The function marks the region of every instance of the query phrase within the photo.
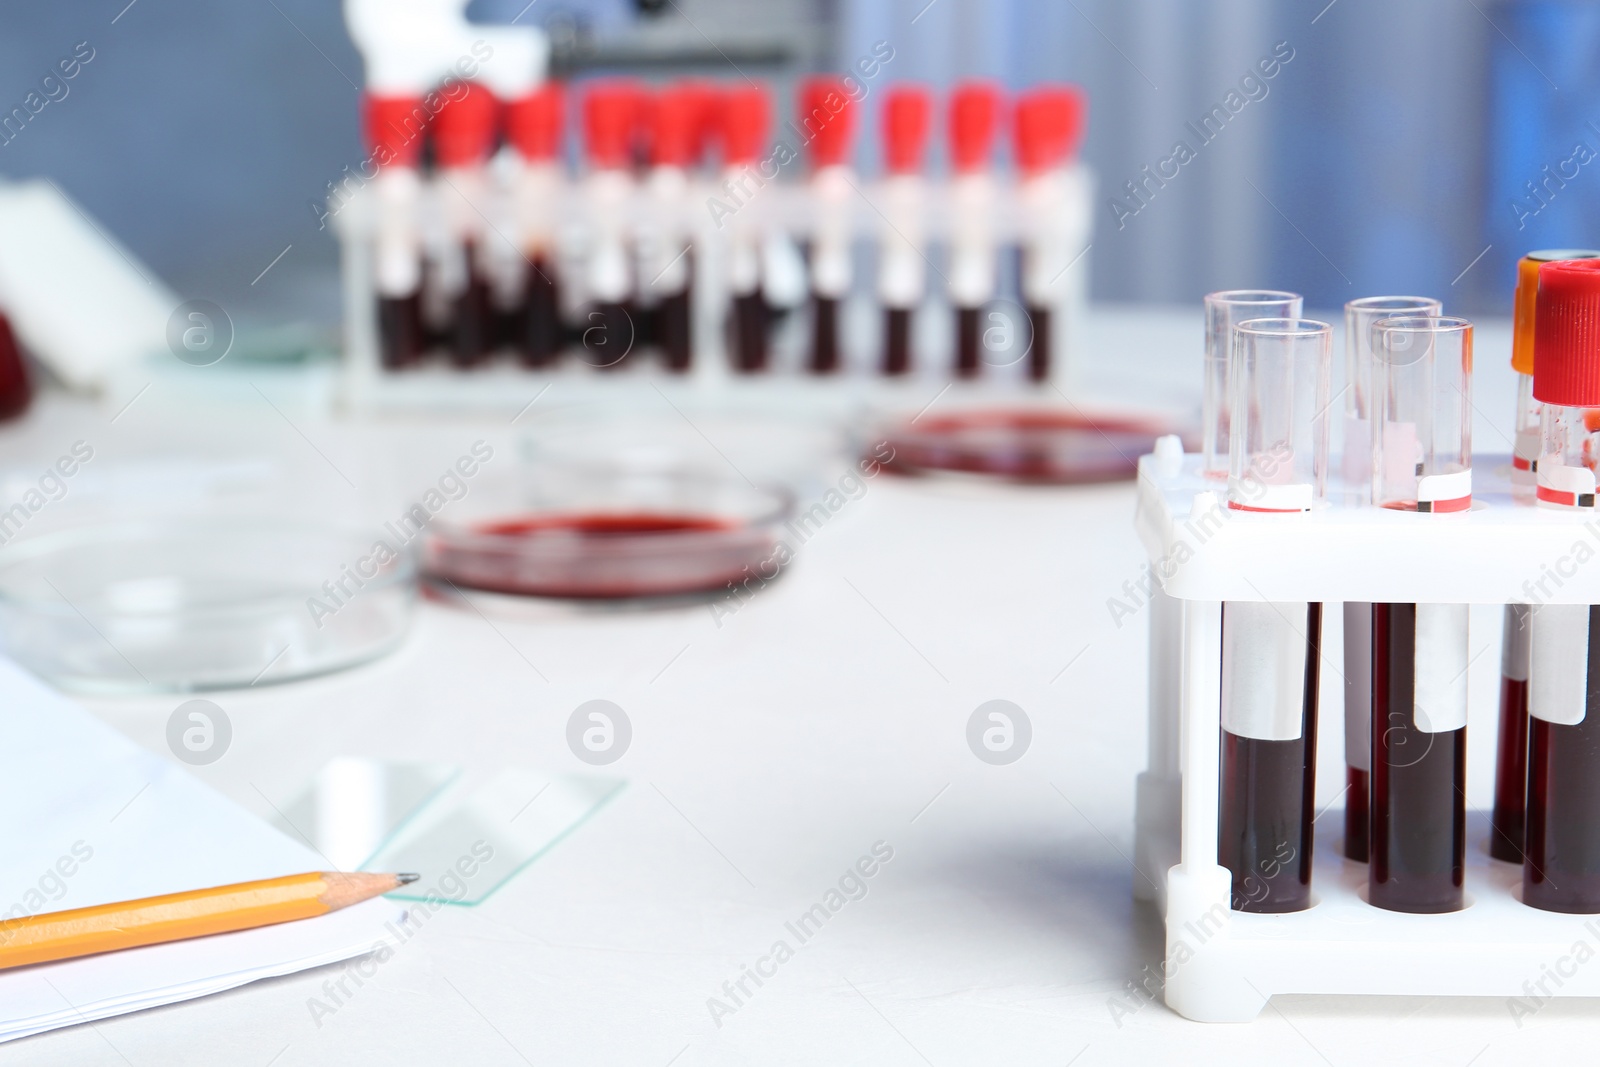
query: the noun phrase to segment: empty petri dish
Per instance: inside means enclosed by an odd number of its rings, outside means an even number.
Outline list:
[[[785,488],[749,483],[734,473],[664,462],[532,462],[510,479],[477,487],[458,516],[432,524],[424,545],[426,575],[446,585],[495,593],[576,600],[646,600],[720,593],[758,573],[770,580],[781,562],[777,557],[780,526],[791,516],[793,495]]]
[[[0,648],[24,666],[62,689],[106,695],[205,690],[285,681],[339,670],[386,654],[402,640],[415,606],[417,565],[410,549],[383,547],[372,532],[258,519],[185,519],[120,522],[72,529],[10,544],[0,550]]]
[[[1021,482],[1053,484],[1081,484],[1125,480],[1135,477],[1138,457],[1151,452],[1156,438],[1175,429],[1153,419],[1118,416],[1102,417],[1055,410],[1002,408],[965,411],[936,416],[927,415],[892,427],[884,437],[894,454],[886,469],[902,474],[957,473]]]

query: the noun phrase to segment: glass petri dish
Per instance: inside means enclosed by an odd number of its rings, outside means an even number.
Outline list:
[[[793,496],[786,488],[748,483],[733,473],[668,463],[596,462],[533,462],[509,480],[477,486],[458,517],[433,523],[425,540],[424,567],[429,578],[448,586],[516,596],[614,602],[717,595],[757,574],[775,577],[780,526],[791,517]]]
[[[119,522],[58,532],[0,547],[0,650],[59,688],[99,696],[198,691],[287,681],[331,672],[374,659],[395,648],[403,638],[415,606],[417,565],[411,549],[376,554],[374,533],[313,525],[231,518]]]
[[[922,417],[892,426],[885,437],[894,454],[885,469],[902,474],[957,473],[1019,482],[1049,484],[1087,484],[1133,479],[1139,457],[1151,451],[1157,437],[1176,430],[1154,419],[1118,416],[1106,417],[1043,409],[985,409]]]

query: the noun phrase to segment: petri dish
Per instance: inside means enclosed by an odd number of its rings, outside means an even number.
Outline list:
[[[1000,408],[957,412],[937,416],[927,415],[891,427],[884,437],[894,454],[885,469],[901,474],[953,473],[1027,483],[1070,485],[1133,479],[1139,457],[1152,451],[1156,438],[1175,429],[1157,420],[1133,416],[1103,416],[1053,410]]]
[[[671,462],[610,460],[590,462],[532,462],[507,480],[477,486],[460,514],[431,525],[423,551],[427,577],[448,586],[516,596],[613,602],[642,601],[719,594],[757,572],[772,578],[781,527],[792,515],[793,495],[786,487],[748,482],[734,473]]]
[[[270,520],[185,518],[116,522],[61,531],[0,547],[0,650],[57,687],[98,696],[197,691],[288,681],[335,671],[380,657],[401,643],[415,607],[417,583],[416,555],[404,547],[376,555],[373,532]]]

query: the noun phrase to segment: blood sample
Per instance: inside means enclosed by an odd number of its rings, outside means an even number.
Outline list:
[[[1222,607],[1221,728],[1218,861],[1232,872],[1232,905],[1235,910],[1276,913],[1309,908],[1313,845],[1315,748],[1322,604],[1227,602]],[[1241,414],[1233,428],[1227,502],[1236,512],[1307,513],[1326,497],[1332,327],[1325,323],[1298,319],[1256,319],[1239,324],[1235,333],[1235,407]]]
[[[1021,96],[1015,110],[1015,158],[1022,178],[1018,192],[1023,218],[1021,288],[1028,323],[1027,378],[1040,383],[1051,375],[1058,324],[1054,321],[1058,295],[1066,287],[1065,275],[1083,251],[1069,247],[1070,220],[1065,208],[1071,199],[1066,187],[1065,168],[1075,156],[1085,125],[1086,101],[1082,91],[1072,86],[1043,86]]]
[[[376,220],[373,247],[376,331],[380,365],[389,371],[420,362],[426,347],[421,312],[422,251],[418,214],[422,188],[418,166],[428,113],[419,97],[366,95],[363,100],[363,122],[365,138],[378,172],[373,182]]]
[[[1465,742],[1469,648],[1467,604],[1374,604],[1372,618],[1372,729],[1368,903],[1390,910],[1416,913],[1451,912],[1464,906],[1463,877],[1465,846]],[[1374,502],[1383,507],[1444,516],[1471,508],[1470,385],[1473,327],[1465,319],[1400,314],[1374,324]]]
[[[1523,862],[1527,788],[1528,698],[1528,670],[1530,651],[1530,619],[1528,606],[1513,604],[1505,606],[1502,643],[1502,674],[1494,801],[1489,844],[1490,855],[1496,859],[1519,864]]]
[[[812,374],[831,374],[840,370],[840,305],[851,287],[851,216],[856,186],[849,165],[855,122],[855,104],[843,80],[832,76],[807,78],[800,87],[800,131],[808,140],[808,151],[812,168],[808,191],[813,214],[809,252],[812,317],[808,368]]]
[[[1518,392],[1515,421],[1512,467],[1513,492],[1518,502],[1531,503],[1535,498],[1535,480],[1533,468],[1541,446],[1540,405],[1533,395],[1533,376],[1535,368],[1535,328],[1539,269],[1542,263],[1600,258],[1600,251],[1588,249],[1552,249],[1529,252],[1519,261],[1514,300],[1514,319],[1512,365],[1517,374]]]
[[[1233,290],[1210,293],[1205,298],[1205,367],[1202,451],[1202,469],[1209,477],[1222,478],[1229,476],[1232,390],[1230,368],[1233,327],[1240,322],[1257,318],[1297,319],[1301,316],[1303,300],[1299,294],[1282,291]]]
[[[1000,121],[1001,93],[994,83],[967,82],[957,85],[951,95],[948,118],[948,134],[951,170],[951,229],[949,279],[950,298],[956,309],[956,375],[966,378],[978,376],[980,368],[980,314],[982,306],[995,296],[998,270],[993,225],[997,196],[991,165],[994,143]]]
[[[769,355],[768,334],[770,312],[761,290],[762,227],[759,222],[760,206],[757,196],[763,178],[754,172],[768,143],[771,109],[770,92],[763,86],[744,83],[724,91],[720,103],[724,180],[720,192],[735,206],[733,214],[724,220],[728,231],[726,250],[728,259],[726,280],[732,303],[732,340],[734,368],[743,374],[766,370]]]
[[[7,420],[21,415],[29,407],[32,397],[32,388],[27,368],[8,318],[0,313],[0,420]]]
[[[487,235],[484,222],[489,198],[488,178],[485,165],[495,147],[501,106],[489,89],[480,83],[461,83],[462,94],[447,101],[434,118],[433,135],[441,202],[449,246],[442,253],[450,259],[441,269],[452,298],[445,337],[449,359],[459,368],[483,364],[492,354],[490,295],[491,270],[486,247]]]
[[[586,302],[579,327],[584,360],[603,369],[618,369],[633,347],[635,336],[633,318],[628,303],[634,287],[628,249],[629,225],[628,211],[633,197],[632,167],[639,110],[639,89],[625,79],[593,82],[583,99],[584,142],[590,169],[584,181],[585,209],[590,229],[584,276]]]
[[[1441,303],[1429,297],[1383,296],[1356,299],[1345,304],[1345,338],[1346,372],[1343,471],[1346,491],[1355,493],[1354,503],[1369,502],[1372,484],[1372,459],[1371,418],[1373,375],[1372,325],[1382,318],[1401,313],[1440,315]],[[1344,606],[1345,747],[1347,770],[1344,853],[1348,859],[1367,862],[1371,751],[1371,603],[1347,602]]]
[[[1600,605],[1537,603],[1530,608],[1530,650],[1528,704],[1530,728],[1522,900],[1534,908],[1567,913],[1600,913]],[[1600,443],[1593,412],[1600,400],[1600,259],[1545,262],[1538,269],[1533,396],[1541,405],[1541,450],[1535,468],[1537,501],[1542,508],[1593,511]]]
[[[882,212],[886,226],[881,239],[878,292],[885,309],[885,333],[882,366],[883,373],[892,377],[909,373],[912,364],[911,329],[913,312],[925,296],[927,267],[922,249],[925,211],[925,183],[922,173],[931,122],[932,100],[930,91],[919,85],[896,85],[887,92],[883,108],[884,179]]]
[[[516,210],[519,239],[525,263],[521,307],[512,327],[513,344],[525,366],[542,367],[556,360],[562,345],[560,302],[555,250],[557,225],[556,210],[566,183],[560,159],[565,98],[558,83],[551,82],[507,105],[507,134],[521,164],[516,183]]]
[[[698,160],[704,99],[702,91],[694,85],[679,84],[657,94],[649,113],[651,167],[644,188],[648,205],[639,233],[640,278],[643,298],[650,302],[651,339],[662,353],[667,368],[677,374],[689,371],[692,360],[691,305],[692,252],[686,222],[689,195],[689,170]]]

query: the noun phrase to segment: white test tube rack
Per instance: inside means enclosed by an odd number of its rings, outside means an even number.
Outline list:
[[[1278,915],[1231,910],[1232,874],[1218,862],[1220,730],[1221,607],[1224,602],[1323,602],[1324,635],[1341,602],[1508,604],[1528,601],[1524,583],[1542,576],[1540,565],[1571,557],[1576,541],[1600,548],[1600,524],[1593,515],[1513,503],[1508,456],[1476,457],[1473,508],[1459,515],[1430,515],[1340,504],[1341,486],[1330,485],[1331,506],[1295,515],[1247,514],[1226,508],[1223,483],[1201,475],[1199,457],[1168,436],[1139,461],[1136,526],[1157,582],[1149,606],[1149,760],[1137,783],[1133,892],[1162,913],[1165,923],[1164,994],[1167,1005],[1190,1020],[1251,1021],[1277,993],[1527,997],[1532,982],[1540,995],[1600,997],[1600,967],[1562,969],[1555,983],[1545,977],[1581,943],[1600,950],[1600,915],[1554,914],[1521,903],[1522,866],[1489,859],[1488,812],[1468,811],[1464,910],[1440,914],[1408,914],[1380,909],[1365,902],[1368,867],[1342,854],[1342,811],[1323,811],[1316,821],[1310,909]],[[1540,602],[1600,605],[1600,565],[1580,567]],[[1342,684],[1321,687],[1319,741],[1341,736]]]
[[[354,412],[518,409],[544,385],[559,385],[563,402],[602,402],[626,393],[659,390],[674,400],[772,402],[835,414],[861,407],[919,409],[937,389],[954,380],[969,399],[996,397],[1059,403],[1058,390],[1073,395],[1075,371],[1083,358],[1077,343],[1088,302],[1089,232],[1094,178],[1083,163],[1079,162],[1032,183],[1035,200],[1024,206],[1015,177],[999,175],[989,230],[1002,252],[1038,238],[1041,220],[1028,218],[1025,209],[1048,210],[1049,257],[1062,265],[1046,281],[1053,356],[1047,381],[1027,383],[1019,366],[986,367],[976,380],[954,379],[954,353],[914,351],[912,373],[890,379],[862,360],[849,360],[841,373],[822,376],[805,373],[798,359],[777,359],[765,373],[736,374],[730,366],[726,328],[730,296],[726,278],[726,226],[719,228],[706,206],[709,197],[726,195],[708,180],[693,178],[677,227],[691,237],[693,362],[687,374],[672,374],[652,360],[614,372],[591,366],[569,352],[550,367],[526,368],[504,355],[470,369],[457,369],[441,358],[393,372],[382,367],[378,344],[372,240],[376,221],[371,183],[348,194],[331,220],[341,245],[344,320],[343,401]],[[779,181],[758,189],[747,210],[759,210],[762,230],[804,243],[815,220],[804,183]],[[919,250],[933,263],[928,285],[932,311],[954,314],[944,303],[945,251],[952,235],[952,194],[949,180],[928,180],[924,221],[928,247]],[[586,241],[581,182],[567,181],[553,216],[564,220],[557,235],[559,264],[580,264]],[[851,207],[849,223],[853,243],[876,243],[882,239],[883,182],[865,182]],[[659,209],[638,181],[626,215],[629,235],[638,230],[643,213]],[[870,316],[870,337],[846,336],[845,347],[877,351],[880,316]],[[858,278],[851,300],[876,294],[876,278]],[[488,241],[517,241],[517,234],[497,230],[486,235]]]

